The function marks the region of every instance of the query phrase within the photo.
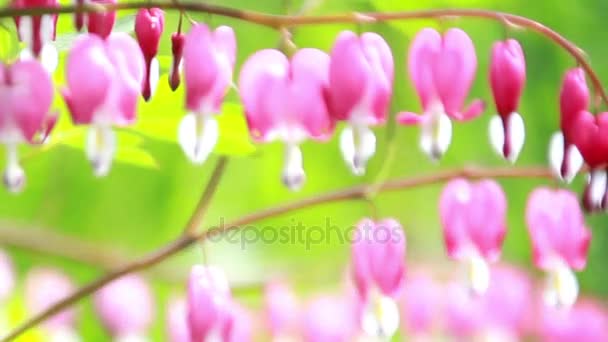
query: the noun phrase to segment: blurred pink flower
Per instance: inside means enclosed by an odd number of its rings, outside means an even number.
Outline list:
[[[409,336],[431,336],[434,332],[441,314],[442,296],[442,287],[437,283],[428,275],[419,273],[408,277],[405,282],[405,287],[403,291],[402,310],[402,325]]]
[[[136,120],[137,104],[145,71],[143,55],[135,40],[126,34],[122,33],[116,33],[104,40],[94,35],[85,35],[76,40],[68,55],[66,69],[67,88],[63,90],[63,94],[74,123],[92,125],[88,133],[86,151],[89,160],[97,176],[106,175],[110,169],[116,148],[116,138],[112,129],[113,125],[123,126],[134,124]]]
[[[176,32],[172,34],[171,39],[172,62],[168,77],[170,88],[174,91],[178,88],[181,82],[180,74],[183,68],[182,60],[185,41],[185,36],[180,32]]]
[[[599,305],[595,303],[587,301],[583,301],[568,309],[562,309],[543,306],[542,311],[542,317],[539,329],[541,337],[543,342],[603,342],[608,341],[608,316],[605,309]]]
[[[483,324],[483,304],[481,296],[473,295],[467,287],[459,283],[454,282],[447,285],[445,292],[445,302],[443,306],[444,312],[443,321],[447,335],[452,337],[454,341],[465,342],[472,341],[474,337],[478,335]]]
[[[249,342],[253,340],[253,327],[252,316],[250,312],[236,302],[231,301],[228,311],[223,323],[221,332],[222,336],[221,342]]]
[[[15,277],[14,268],[11,260],[9,256],[4,251],[0,250],[0,304],[3,304],[9,298],[13,291],[15,286]]]
[[[117,279],[102,288],[95,294],[94,301],[96,311],[103,324],[113,337],[117,339],[123,339],[141,337],[145,337],[153,322],[155,307],[153,295],[147,282],[140,275],[130,274]]]
[[[411,112],[401,112],[397,118],[398,122],[404,125],[417,125],[421,126],[420,146],[423,152],[435,160],[441,158],[450,145],[452,137],[452,126],[451,119],[462,121],[474,119],[483,112],[485,105],[481,100],[475,100],[467,109],[463,108],[464,102],[473,83],[477,67],[477,60],[474,46],[469,36],[462,30],[455,28],[450,29],[442,36],[435,29],[426,28],[419,32],[412,43],[409,51],[408,70],[423,107],[423,115],[418,115]]]
[[[506,232],[506,215],[507,205],[504,193],[499,184],[492,180],[483,180],[476,183],[472,183],[464,179],[456,179],[449,182],[445,187],[441,195],[439,203],[440,217],[443,228],[444,238],[448,254],[452,259],[462,262],[467,262],[469,267],[469,280],[471,289],[477,293],[483,293],[489,285],[490,275],[488,263],[497,261],[500,256],[503,242]]]
[[[379,35],[375,33],[367,32],[359,36],[350,31],[342,31],[337,38],[331,50],[331,59],[329,65],[329,85],[328,94],[330,113],[334,119],[348,122],[348,126],[342,132],[340,138],[340,145],[344,159],[354,174],[360,175],[364,174],[367,162],[375,153],[376,145],[376,138],[369,126],[383,124],[387,118],[390,99],[392,95],[394,72],[394,65],[392,53],[386,41]]]
[[[305,310],[303,318],[303,329],[304,341],[309,342],[345,342],[352,341],[359,332],[356,316],[354,313],[353,303],[342,297],[325,295],[317,297],[310,301]]]
[[[523,146],[525,138],[525,131],[524,122],[521,116],[517,111],[526,80],[526,65],[524,53],[518,41],[513,39],[494,43],[492,50],[489,78],[498,115],[491,118],[489,129],[491,142],[496,151],[509,161],[514,162],[517,158]]]
[[[158,8],[151,8],[149,9],[140,9],[137,14],[135,22],[135,33],[136,37],[145,59],[146,71],[142,87],[142,95],[147,102],[155,92],[158,81],[160,70],[159,63],[157,57],[160,41],[164,28],[164,12]]]
[[[54,94],[54,90],[50,76],[37,61],[18,61],[11,65],[0,64],[0,143],[6,146],[6,162],[3,180],[9,191],[16,192],[21,191],[25,183],[25,175],[19,161],[18,150],[18,145],[25,142],[30,143],[40,143],[44,141],[54,126],[57,118],[55,113],[51,114],[50,110]]]
[[[189,329],[187,319],[187,308],[185,298],[175,298],[170,300],[167,306],[166,319],[166,325],[168,340],[171,342],[191,342]]]
[[[239,87],[251,137],[258,142],[268,142],[278,139],[285,143],[285,164],[283,172],[283,183],[292,190],[300,189],[305,180],[301,151],[299,145],[305,140],[310,138],[320,140],[327,139],[333,131],[334,124],[328,113],[325,98],[328,82],[329,55],[317,49],[302,49],[295,53],[290,60],[280,51],[272,49],[266,49],[257,52],[248,58],[242,68],[239,79]]]
[[[103,39],[106,39],[112,32],[116,19],[116,11],[114,10],[112,11],[99,11],[93,12],[86,14],[86,20],[88,32],[91,34],[97,35]],[[89,0],[90,2],[100,4],[116,4],[118,0]]]
[[[294,337],[300,332],[300,321],[301,311],[300,304],[295,294],[287,284],[279,281],[274,281],[267,284],[265,290],[265,313],[269,329],[273,338],[278,339],[285,337]]]
[[[538,188],[531,193],[528,199],[526,211],[526,221],[532,244],[535,265],[541,269],[549,273],[549,286],[545,294],[549,302],[556,305],[570,306],[575,302],[578,292],[578,284],[572,270],[581,270],[586,266],[587,254],[591,237],[591,232],[585,225],[584,218],[577,199],[574,194],[566,190],[554,190],[546,188]]]
[[[27,275],[25,282],[25,296],[27,308],[31,315],[39,313],[43,311],[72,294],[75,289],[73,282],[64,274],[56,270],[41,268],[31,269]],[[69,308],[61,311],[50,318],[43,323],[44,328],[51,333],[55,331],[73,330],[76,322],[76,313],[74,308]]]
[[[185,37],[183,49],[183,64],[186,92],[186,107],[189,112],[181,121],[178,130],[178,140],[186,156],[194,163],[201,164],[205,161],[213,150],[218,140],[219,134],[219,128],[214,116],[220,113],[223,100],[232,83],[233,70],[236,56],[236,39],[232,28],[223,25],[211,32],[205,24],[196,24]]]
[[[568,183],[572,180],[580,169],[583,163],[582,157],[578,149],[573,143],[573,137],[572,124],[578,116],[580,112],[587,110],[589,106],[589,90],[586,83],[584,70],[581,67],[568,70],[564,77],[560,94],[560,126],[561,130],[553,134],[549,148],[549,155],[550,165],[555,174],[559,176]]]

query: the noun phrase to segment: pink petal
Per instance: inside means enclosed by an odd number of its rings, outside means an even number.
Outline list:
[[[235,63],[236,57],[236,52],[237,46],[235,34],[232,28],[227,26],[218,26],[212,34],[214,43],[215,49],[221,53],[226,56],[231,66],[233,67]]]
[[[296,335],[299,329],[300,308],[300,304],[295,294],[287,284],[275,281],[268,284],[265,289],[265,312],[270,330],[273,337],[284,336],[289,336]]]
[[[464,112],[458,112],[452,113],[452,117],[457,120],[463,122],[469,121],[474,119],[480,116],[484,112],[485,108],[485,102],[482,100],[474,100]]]
[[[419,125],[425,122],[426,120],[425,116],[416,113],[410,112],[401,112],[397,114],[397,120],[399,124],[411,126]]]
[[[492,50],[490,71],[489,78],[497,110],[502,117],[506,117],[517,110],[522,93],[526,78],[526,65],[523,51],[519,42],[513,39],[509,39],[503,42],[501,41],[494,43]]]
[[[434,81],[433,70],[433,66],[434,62],[438,57],[441,51],[442,39],[439,33],[433,29],[427,28],[422,30],[417,34],[410,47],[408,57],[408,69],[410,77],[421,100],[422,108],[427,108],[431,102],[438,96]]]
[[[192,111],[199,111],[204,103],[203,102],[212,90],[219,75],[220,71],[217,66],[213,50],[213,36],[205,24],[200,24],[194,26],[185,38],[184,53],[183,60],[185,84],[186,88],[186,108]]]
[[[102,38],[107,38],[112,32],[116,19],[116,11],[101,11],[99,12],[92,12],[87,14],[87,27],[89,33],[97,35]],[[89,0],[94,3],[105,4],[116,4],[118,0]]]
[[[358,326],[352,306],[345,298],[328,296],[322,296],[313,299],[306,308],[303,319],[304,341],[309,342],[325,342],[352,341],[358,331]]]
[[[25,284],[25,292],[26,302],[30,315],[40,312],[55,304],[70,295],[75,289],[73,282],[64,274],[54,270],[38,268],[29,272]],[[73,329],[76,321],[76,313],[74,309],[68,309],[54,315],[43,324],[48,329]]]
[[[147,59],[152,59],[157,55],[160,41],[164,28],[164,12],[158,8],[152,8],[150,9],[140,9],[136,15],[135,26],[135,33],[142,52]]]
[[[390,48],[384,39],[379,34],[367,32],[361,35],[361,42],[364,52],[372,70],[372,78],[375,84],[373,105],[372,109],[375,116],[376,123],[383,123],[386,119],[392,93],[394,74],[394,63],[392,53]]]
[[[169,301],[166,317],[166,327],[169,342],[191,342],[189,328],[187,324],[187,311],[185,299],[180,298]]]
[[[442,288],[433,279],[425,275],[419,274],[412,277],[408,276],[403,293],[404,294],[403,307],[403,319],[404,325],[413,335],[420,334],[432,334],[440,316],[440,308],[442,300]]]

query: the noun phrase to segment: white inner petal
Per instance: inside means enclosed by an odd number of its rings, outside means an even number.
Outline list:
[[[547,285],[543,295],[546,304],[551,306],[563,308],[569,308],[575,303],[578,296],[579,288],[576,276],[572,270],[567,265],[563,264],[549,271],[547,278]]]
[[[491,119],[489,123],[489,136],[491,145],[496,153],[503,157],[504,133],[503,124],[500,116],[494,115]]]
[[[606,191],[607,177],[605,170],[595,170],[590,173],[589,183],[590,181],[590,196],[591,202],[594,206],[599,208],[603,199],[604,195]]]
[[[160,68],[159,62],[157,58],[153,58],[151,61],[149,79],[150,88],[152,97],[155,94],[159,80]]]
[[[554,133],[551,137],[549,147],[549,151],[548,156],[551,169],[555,175],[561,178],[561,168],[564,156],[564,137],[562,132],[560,131]]]
[[[53,43],[47,43],[43,45],[40,56],[40,61],[43,66],[48,72],[52,74],[57,68],[58,64],[58,52]]]
[[[488,264],[486,260],[482,257],[478,255],[474,255],[468,259],[467,264],[467,271],[468,285],[473,294],[478,295],[482,295],[486,292],[489,287],[490,283],[490,269]]]
[[[116,136],[111,127],[107,125],[94,125],[89,128],[86,140],[86,154],[91,164],[95,176],[100,177],[106,176],[110,171],[116,150]]]
[[[40,29],[39,36],[40,34],[40,39],[43,45],[52,41],[53,37],[54,29],[54,20],[52,15],[43,15],[41,18],[40,25]]]
[[[377,291],[373,291],[364,310],[361,321],[362,329],[365,334],[369,337],[374,338],[378,341],[389,341],[399,328],[399,311],[397,303],[392,298],[381,295]]]
[[[31,49],[31,45],[26,45],[22,51],[21,49],[20,56],[20,60],[31,60],[35,59],[33,52]]]
[[[571,182],[582,167],[584,162],[584,160],[581,154],[578,149],[575,145],[569,145],[566,151],[566,155],[568,166],[568,171],[564,179],[567,183]]]
[[[299,190],[303,185],[305,181],[305,173],[303,167],[303,159],[301,150],[297,144],[285,144],[285,154],[284,167],[282,176],[282,180],[285,186],[287,186],[290,190],[295,191]]]
[[[33,44],[33,22],[32,17],[28,16],[23,16],[19,18],[18,32],[22,42],[29,48],[31,48]]]
[[[508,156],[508,160],[513,163],[516,161],[523,147],[525,140],[525,127],[523,119],[519,113],[513,112],[509,117],[508,121],[510,149],[510,155]]]
[[[376,144],[376,138],[373,131],[367,126],[359,124],[351,125],[344,128],[340,136],[340,146],[343,157],[347,164],[355,175],[364,175],[368,160],[375,154]]]
[[[25,183],[25,174],[23,169],[19,163],[18,152],[18,145],[15,143],[7,143],[6,146],[6,164],[3,177],[3,180],[7,190],[13,193],[18,193],[22,191],[24,187]]]
[[[443,107],[434,109],[430,114],[429,120],[425,122],[422,126],[420,141],[420,149],[433,160],[439,160],[445,153],[451,144],[452,134],[452,124],[450,119],[443,111]]]
[[[201,164],[205,162],[217,143],[219,136],[219,129],[218,124],[214,117],[210,115],[197,114],[193,113],[188,113],[181,121],[178,128],[178,139],[179,143],[187,157],[195,164]]]

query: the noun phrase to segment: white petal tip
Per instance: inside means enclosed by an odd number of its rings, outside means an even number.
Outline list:
[[[361,320],[362,330],[367,336],[379,341],[388,341],[394,336],[398,329],[400,320],[398,304],[392,298],[384,296],[378,295],[370,298],[369,302],[367,304]]]
[[[442,113],[435,116],[430,120],[429,120],[422,126],[420,140],[420,149],[434,162],[438,162],[444,155],[447,151],[451,143],[452,135],[452,125],[451,121],[447,115]]]
[[[369,160],[375,153],[376,145],[376,138],[372,130],[365,126],[349,126],[344,128],[340,136],[340,146],[344,159],[354,175],[360,176],[365,174],[366,167]]]
[[[301,189],[306,180],[306,176],[303,167],[303,160],[302,153],[300,149],[297,145],[287,144],[285,147],[285,163],[282,176],[282,181],[284,185],[292,191],[297,191]]]
[[[213,150],[219,138],[219,127],[217,122],[214,117],[188,113],[181,121],[178,128],[178,140],[185,154],[192,163],[199,165],[203,164],[207,159]]]
[[[550,272],[549,274],[547,287],[543,295],[546,304],[553,307],[564,308],[569,308],[573,306],[577,299],[579,291],[578,282],[576,276],[572,270],[566,266],[562,266]]]
[[[485,294],[490,284],[490,269],[488,264],[484,258],[480,257],[474,257],[469,260],[468,269],[468,285],[471,292],[474,296],[480,296]]]
[[[7,190],[12,193],[16,194],[22,192],[24,188],[26,181],[25,173],[21,167],[17,165],[13,165],[8,167],[5,171],[3,177],[3,182]]]
[[[86,142],[86,151],[87,157],[91,165],[93,172],[96,177],[103,177],[108,175],[112,165],[114,156],[116,149],[116,138],[115,134],[110,127],[103,127],[91,126],[89,129]]]
[[[507,127],[503,127],[503,119],[497,115],[493,116],[489,124],[489,135],[491,146],[496,153],[511,163],[515,163],[523,147],[525,139],[525,127],[522,117],[517,113],[511,113],[507,120]],[[507,132],[508,136],[505,136],[505,131]]]

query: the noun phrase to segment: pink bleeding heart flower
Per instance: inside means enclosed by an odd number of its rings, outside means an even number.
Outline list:
[[[182,58],[185,41],[185,36],[179,31],[172,34],[171,39],[171,48],[173,57],[168,79],[170,87],[174,92],[178,88],[181,82],[180,75],[183,68]]]
[[[125,126],[134,124],[136,120],[137,104],[145,71],[144,60],[140,49],[135,40],[125,33],[116,33],[104,40],[95,35],[85,35],[76,40],[73,47],[68,54],[66,70],[67,88],[63,90],[63,95],[74,123],[78,125],[84,124],[90,126],[87,138],[86,153],[96,176],[104,176],[109,172],[116,149],[116,137],[111,126]]]
[[[555,174],[568,183],[571,182],[582,166],[583,159],[578,149],[573,143],[573,137],[576,132],[573,125],[580,113],[587,110],[589,106],[589,90],[586,83],[584,70],[581,68],[572,68],[565,74],[560,94],[560,131],[553,134],[551,140],[549,148],[549,159],[551,168]]]
[[[581,302],[566,310],[558,308],[543,306],[541,309],[542,316],[541,317],[539,330],[540,336],[544,342],[575,342],[579,341],[592,342],[602,342],[608,340],[608,314],[605,308],[599,304],[587,300]]]
[[[488,288],[490,280],[490,272],[488,263],[496,262],[500,257],[502,246],[506,232],[506,216],[507,204],[505,195],[499,184],[491,180],[484,180],[474,183],[468,181],[464,179],[456,179],[449,182],[445,187],[441,195],[439,203],[440,218],[443,229],[444,239],[449,257],[455,260],[466,263],[467,267],[469,286],[474,293],[481,294]]]
[[[160,41],[164,28],[164,12],[158,8],[151,8],[149,9],[140,9],[137,14],[135,21],[135,31],[136,37],[145,59],[146,67],[146,71],[142,89],[142,96],[147,102],[155,92],[158,81],[160,69],[159,63],[157,57]]]
[[[363,308],[361,320],[363,329],[366,334],[372,336],[389,338],[395,333],[399,325],[399,311],[396,301],[403,289],[405,270],[406,237],[400,224],[395,219],[386,219],[376,223],[369,219],[364,219],[358,223],[351,248],[352,270],[353,280]]]
[[[20,56],[22,60],[29,59],[39,59],[47,71],[52,72],[56,69],[58,62],[58,53],[52,42],[56,36],[57,14],[49,14],[38,16],[27,16],[15,17],[15,20],[18,32],[19,40],[24,43],[25,47]],[[58,0],[14,0],[11,6],[17,9],[28,9],[39,7],[55,7],[59,6]]]
[[[242,68],[239,79],[239,88],[251,137],[257,142],[268,142],[279,139],[285,143],[285,162],[283,172],[283,183],[292,190],[300,189],[305,180],[301,151],[299,146],[305,139],[325,140],[333,133],[334,122],[329,116],[325,100],[328,82],[329,55],[317,49],[302,49],[295,53],[290,60],[280,51],[272,49],[266,49],[257,52],[248,58]]]
[[[88,32],[99,36],[105,40],[112,32],[116,19],[116,10],[104,10],[102,11],[98,11],[92,12],[87,14],[86,20]],[[117,0],[87,0],[95,4],[106,5],[113,5],[117,3]]]
[[[125,341],[134,341],[139,340],[145,337],[153,322],[154,318],[154,301],[152,293],[147,282],[140,275],[130,274],[117,279],[102,288],[95,294],[94,301],[96,311],[103,324],[110,333],[116,340]]]
[[[15,276],[13,264],[10,258],[4,251],[0,250],[0,303],[3,305],[12,293],[15,286]]]
[[[440,310],[442,303],[442,288],[433,278],[425,274],[419,273],[407,278],[403,292],[402,307],[402,324],[408,336],[411,336],[414,341],[421,341],[430,340],[436,329],[441,314]]]
[[[303,333],[304,341],[309,342],[342,342],[353,341],[357,335],[359,330],[352,303],[345,298],[337,296],[324,295],[313,298],[306,307],[303,316]]]
[[[18,151],[18,145],[25,142],[32,144],[44,142],[56,122],[57,114],[49,112],[53,99],[54,93],[52,81],[49,74],[45,71],[41,64],[36,61],[19,61],[11,65],[0,64],[0,143],[6,145],[6,156],[7,160],[3,177],[4,185],[12,192],[18,192],[23,189],[25,182],[25,174],[19,162]]]
[[[477,60],[474,46],[469,36],[463,31],[459,29],[450,29],[442,37],[435,29],[426,28],[419,32],[412,43],[409,51],[408,66],[409,74],[420,99],[423,109],[423,115],[418,115],[411,112],[400,113],[397,118],[399,123],[405,125],[417,125],[421,126],[420,146],[422,151],[434,159],[439,159],[447,150],[452,140],[452,125],[451,120],[466,121],[476,118],[483,112],[485,105],[481,100],[475,100],[468,108],[463,110],[463,105],[475,77],[477,66]]]
[[[187,308],[185,299],[181,298],[175,298],[170,300],[167,306],[166,321],[166,325],[168,341],[173,342],[191,342],[189,327],[187,321]]]
[[[76,30],[80,32],[83,29],[86,24],[86,15],[83,13],[75,13],[74,16],[74,25]],[[72,3],[76,6],[82,6],[85,4],[85,0],[72,0]]]
[[[524,122],[521,116],[517,111],[526,80],[526,66],[525,57],[521,46],[517,40],[509,39],[494,43],[492,50],[489,78],[498,115],[492,118],[489,125],[490,140],[495,150],[507,160],[515,162],[523,146],[525,138],[525,131]]]
[[[578,294],[578,283],[572,270],[581,270],[586,266],[587,254],[591,237],[591,232],[585,225],[584,217],[575,194],[566,190],[553,190],[546,188],[538,188],[531,193],[528,200],[526,210],[526,221],[532,244],[534,260],[536,266],[548,273],[548,286],[544,294],[547,302],[551,305],[569,307],[575,302]]]
[[[75,290],[74,284],[65,274],[52,269],[37,268],[30,271],[27,276],[25,282],[25,298],[28,311],[33,315],[41,312],[54,305],[72,294]],[[50,340],[65,341],[79,340],[76,334],[75,325],[77,316],[75,311],[72,307],[61,311],[45,321],[43,325],[47,337],[51,337]],[[73,339],[66,339],[71,336]]]
[[[204,341],[222,338],[224,324],[229,314],[231,302],[231,297],[229,285],[225,275],[220,268],[196,265],[192,267],[188,283],[187,310],[187,317],[190,334],[192,341]]]
[[[343,31],[338,36],[331,50],[331,60],[329,66],[329,99],[330,113],[335,120],[347,121],[348,125],[342,132],[340,136],[340,145],[343,156],[347,164],[357,176],[364,174],[367,162],[374,155],[376,146],[376,138],[370,126],[382,124],[386,121],[393,86],[394,70],[393,56],[389,46],[381,36],[375,33],[363,33],[360,37],[350,31]]]
[[[225,26],[218,27],[215,31],[210,31],[205,24],[199,24],[194,26],[186,36],[183,49],[184,59],[184,72],[186,91],[186,107],[189,112],[181,121],[178,130],[178,140],[187,157],[196,164],[202,164],[213,150],[218,140],[219,134],[219,128],[214,116],[220,113],[223,100],[232,83],[232,76],[236,55],[236,40],[232,28]]]
[[[298,336],[300,319],[300,304],[296,296],[288,285],[282,282],[277,281],[273,281],[266,286],[265,291],[265,314],[267,319],[267,323],[272,337],[276,340],[289,340]]]
[[[443,321],[445,333],[452,338],[453,341],[464,342],[473,341],[480,333],[483,326],[483,307],[482,296],[472,295],[468,287],[459,282],[450,282],[445,289],[445,301],[443,307]]]
[[[491,276],[491,283],[487,291],[482,298],[483,306],[483,330],[484,341],[521,341],[531,330],[532,313],[534,309],[532,294],[533,290],[532,284],[525,273],[517,269],[502,266],[493,269]]]
[[[237,303],[233,301],[229,304],[229,309],[223,323],[222,332],[222,337],[221,341],[226,342],[248,342],[253,341],[253,321],[251,313],[246,309]]]
[[[589,167],[589,175],[586,187],[583,196],[583,203],[586,210],[592,212],[606,209],[608,205],[607,180],[608,148],[608,112],[600,113],[596,116],[585,110],[579,112],[570,124],[568,136],[581,154],[585,162]]]

